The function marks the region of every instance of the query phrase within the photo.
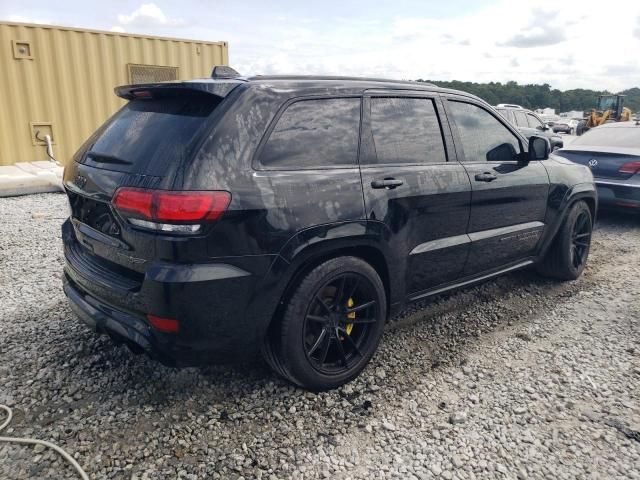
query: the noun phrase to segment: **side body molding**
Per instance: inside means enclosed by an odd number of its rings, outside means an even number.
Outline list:
[[[492,229],[435,240],[423,243],[415,247],[409,254],[414,255],[446,248],[457,245],[499,237],[502,242],[516,237],[526,231],[532,231],[539,236],[542,232],[545,225],[543,222],[535,221],[500,228]]]

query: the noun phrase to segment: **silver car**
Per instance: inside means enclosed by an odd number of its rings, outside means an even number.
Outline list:
[[[597,188],[600,207],[612,207],[640,211],[640,121],[610,123],[591,129],[583,135],[575,139],[571,144],[554,153],[574,162],[589,166],[593,174]]]

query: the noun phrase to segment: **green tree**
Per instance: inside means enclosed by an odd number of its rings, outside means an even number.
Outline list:
[[[549,84],[533,84],[521,85],[514,81],[503,83],[497,82],[481,83],[456,81],[435,81],[419,79],[418,82],[429,82],[441,87],[465,91],[475,95],[494,105],[501,103],[509,103],[518,104],[526,108],[534,110],[540,108],[554,108],[558,113],[573,110],[588,111],[595,106],[598,95],[609,94],[610,92],[585,89],[574,89],[563,91],[552,89]],[[635,87],[619,92],[626,96],[624,104],[634,112],[640,111],[640,88]]]

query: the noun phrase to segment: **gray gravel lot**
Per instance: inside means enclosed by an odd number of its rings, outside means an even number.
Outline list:
[[[201,478],[338,479],[400,478],[405,479],[543,478],[556,479],[640,478],[640,442],[626,437],[623,426],[640,431],[640,218],[610,215],[600,218],[586,275],[574,283],[554,283],[529,272],[516,273],[405,311],[389,325],[378,354],[360,378],[337,391],[313,395],[295,388],[276,378],[258,358],[244,365],[181,370],[166,368],[90,332],[73,317],[61,289],[62,253],[59,227],[67,213],[65,195],[47,194],[0,200],[0,402],[14,408],[14,420],[4,435],[29,436],[56,442],[74,455],[92,478],[145,479]],[[75,478],[73,472],[51,451],[0,443],[0,478]]]

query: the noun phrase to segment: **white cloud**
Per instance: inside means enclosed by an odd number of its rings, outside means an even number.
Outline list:
[[[126,32],[124,28],[120,26],[114,26],[110,28],[110,31],[120,33],[124,33]]]
[[[461,80],[481,82],[514,80],[520,83],[547,83],[559,89],[582,88],[620,90],[640,84],[636,60],[630,54],[639,45],[633,33],[640,10],[640,1],[624,0],[616,8],[604,9],[599,0],[569,0],[562,4],[551,4],[541,8],[539,0],[498,0],[492,5],[469,13],[448,18],[434,18],[393,16],[374,25],[351,18],[345,28],[340,22],[331,23],[331,28],[305,24],[305,31],[297,31],[281,25],[275,33],[266,29],[255,32],[255,36],[268,40],[257,44],[239,36],[230,38],[232,64],[243,74],[276,73],[334,74],[410,79]],[[616,25],[616,35],[592,35],[602,31],[603,25]],[[612,75],[606,72],[611,65],[620,74]],[[628,67],[622,75],[623,66]]]
[[[170,18],[154,3],[147,3],[141,5],[130,14],[118,14],[118,19],[119,27],[128,26],[144,28],[157,27],[157,26],[172,27],[184,26],[186,23],[183,19],[177,18]]]

